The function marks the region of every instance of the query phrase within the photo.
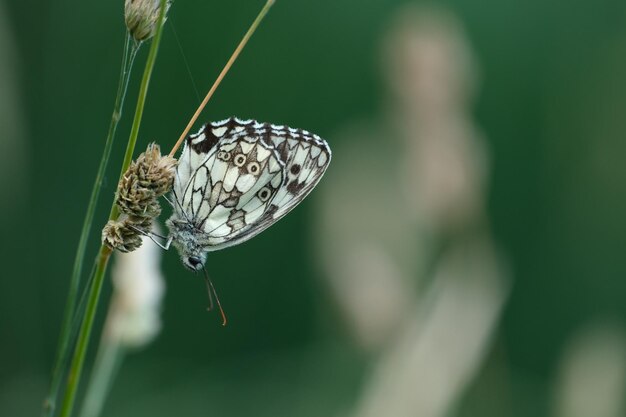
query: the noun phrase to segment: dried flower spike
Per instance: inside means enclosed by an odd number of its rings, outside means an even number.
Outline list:
[[[136,175],[132,175],[127,172],[122,178],[118,187],[117,199],[116,203],[122,213],[129,215],[133,215],[137,217],[145,217],[152,218],[157,217],[160,213],[160,207],[157,201],[154,191],[141,186]]]
[[[143,186],[149,188],[154,191],[155,195],[159,197],[170,191],[173,183],[177,161],[173,157],[167,156],[162,156],[160,152],[160,147],[153,143],[148,145],[146,151],[139,156],[136,162],[139,172],[139,178]]]
[[[175,173],[176,160],[168,156],[161,156],[159,145],[150,144],[145,152],[140,155],[129,167],[118,185],[116,202],[121,212],[132,217],[147,218],[154,218],[158,216],[161,210],[157,199],[171,189]]]
[[[102,243],[112,249],[116,249],[124,253],[133,251],[140,247],[142,243],[142,235],[141,231],[148,231],[152,229],[153,225],[153,218],[139,218],[122,214],[118,220],[110,220],[103,229],[102,234]]]
[[[122,220],[110,220],[105,226],[102,231],[102,243],[112,249],[116,249],[122,252],[131,252],[140,247],[142,243],[142,239],[140,235],[130,222],[128,222],[126,217]]]
[[[158,145],[150,144],[147,148],[129,167],[119,182],[116,194],[116,203],[122,214],[117,220],[110,220],[102,230],[102,243],[112,249],[117,249],[123,252],[131,252],[140,247],[142,242],[142,232],[146,232],[152,229],[153,220],[160,214],[161,210],[158,198],[170,191],[173,183],[177,161],[169,156],[162,156]]]
[[[160,10],[160,0],[125,0],[125,22],[128,30],[135,40],[140,42],[151,38],[155,32]],[[170,4],[169,0],[166,3],[166,8],[165,13],[167,14]]]

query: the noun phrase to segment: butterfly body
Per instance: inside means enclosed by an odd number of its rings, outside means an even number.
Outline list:
[[[170,239],[179,252],[184,265],[193,270],[201,269],[205,262],[207,253],[241,243],[255,236],[284,216],[308,195],[322,177],[331,159],[331,152],[326,142],[317,136],[304,130],[254,121],[230,118],[225,120],[204,125],[197,134],[188,137],[180,157],[173,186],[174,211],[167,223],[170,233]]]

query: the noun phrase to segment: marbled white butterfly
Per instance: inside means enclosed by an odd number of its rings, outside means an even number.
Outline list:
[[[173,188],[174,212],[166,223],[170,231],[169,240],[178,249],[184,266],[197,272],[203,268],[207,253],[241,243],[255,236],[284,216],[306,197],[319,181],[327,168],[331,158],[331,152],[326,142],[318,136],[304,130],[247,120],[229,119],[204,125],[197,134],[187,137],[178,165]]]

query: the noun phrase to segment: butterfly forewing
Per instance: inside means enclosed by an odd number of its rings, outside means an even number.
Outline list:
[[[299,129],[231,118],[220,122],[206,124],[196,135],[191,135],[187,140],[180,159],[174,186],[175,214],[179,219],[188,221],[196,228],[207,251],[211,251],[238,244],[258,234],[286,214],[306,196],[321,178],[330,160],[330,151],[326,143],[317,136]]]

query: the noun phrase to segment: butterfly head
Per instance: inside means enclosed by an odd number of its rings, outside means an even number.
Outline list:
[[[178,219],[176,215],[173,215],[166,224],[170,230],[170,236],[173,240],[173,244],[179,252],[183,265],[187,268],[193,271],[201,271],[206,261],[206,251],[199,240],[201,232],[188,222],[183,220]]]
[[[176,246],[180,255],[183,265],[188,269],[192,271],[201,271],[203,268],[206,261],[206,252],[202,251],[201,249],[194,245],[186,245],[183,243],[177,242],[180,243]]]
[[[189,269],[193,271],[198,271],[202,270],[206,261],[206,254],[192,255],[186,255],[181,253],[181,259],[184,266]]]

